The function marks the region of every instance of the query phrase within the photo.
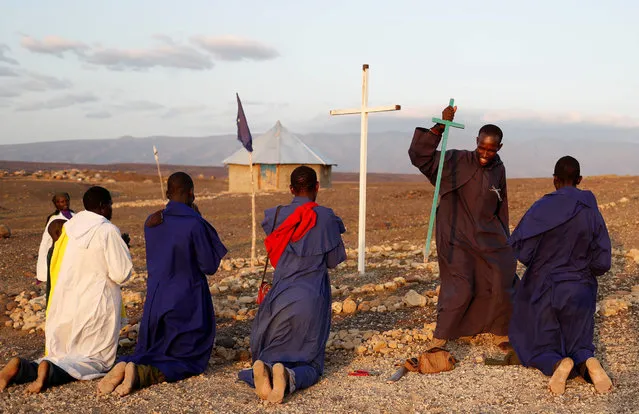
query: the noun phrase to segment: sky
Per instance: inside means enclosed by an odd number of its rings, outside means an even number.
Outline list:
[[[430,119],[454,97],[459,108],[458,113],[479,113],[486,121],[514,120],[605,125],[615,128],[639,127],[639,54],[635,52],[639,41],[639,27],[634,20],[639,14],[639,2],[617,1],[482,1],[460,0],[453,2],[354,0],[293,1],[277,0],[107,1],[64,0],[40,2],[0,0],[0,144],[155,135],[201,136],[236,132],[236,92],[241,97],[251,130],[264,131],[278,120],[295,132],[308,133],[336,120],[327,114],[332,109],[355,107],[361,103],[361,64],[370,64],[369,105],[402,105],[402,110],[392,116]]]

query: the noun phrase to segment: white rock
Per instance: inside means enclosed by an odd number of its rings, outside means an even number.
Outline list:
[[[411,290],[404,296],[403,301],[407,306],[412,307],[423,307],[426,305],[427,301],[426,297],[423,296],[413,290]]]
[[[243,296],[239,298],[239,302],[242,304],[246,304],[253,303],[256,301],[256,298],[249,296]]]
[[[598,304],[599,312],[600,314],[605,317],[613,316],[619,313],[619,312],[627,310],[631,303],[625,298],[608,298],[603,300]]]
[[[342,312],[343,306],[342,302],[337,301],[332,303],[332,310],[335,314],[339,314]]]

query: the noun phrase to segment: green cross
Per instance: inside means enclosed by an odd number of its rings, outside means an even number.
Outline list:
[[[432,121],[436,123],[445,125],[442,141],[440,160],[438,167],[437,178],[429,222],[426,244],[424,250],[424,262],[426,263],[430,254],[431,243],[433,227],[434,226],[439,194],[446,149],[448,135],[450,127],[463,129],[466,127],[462,124],[436,118],[432,118]],[[454,99],[451,98],[449,102],[449,106],[454,107]]]

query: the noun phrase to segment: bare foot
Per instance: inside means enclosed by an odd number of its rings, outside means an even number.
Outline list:
[[[272,390],[271,381],[269,375],[268,369],[264,362],[257,360],[253,365],[253,371],[256,394],[260,399],[265,400],[267,399]]]
[[[268,401],[272,403],[278,404],[282,403],[287,385],[286,377],[287,377],[286,369],[281,363],[277,363],[272,367],[273,385],[272,391],[268,394]]]
[[[136,383],[138,379],[137,373],[137,369],[134,363],[130,362],[126,364],[124,375],[124,378],[120,385],[113,391],[121,397],[125,396],[131,393],[134,389]]]
[[[549,387],[550,391],[554,394],[560,395],[565,392],[566,382],[574,366],[574,361],[570,358],[563,358],[555,370],[549,382]]]
[[[3,392],[7,387],[11,381],[17,374],[20,368],[20,359],[16,357],[10,360],[7,364],[0,372],[0,392]]]
[[[37,372],[37,376],[36,380],[31,383],[27,388],[25,393],[30,394],[35,394],[39,393],[43,391],[49,374],[50,365],[48,361],[44,360],[39,364]]]
[[[612,388],[612,381],[602,367],[599,361],[593,357],[590,357],[586,362],[586,367],[595,387],[596,391],[599,393],[608,393]]]
[[[107,374],[98,384],[97,389],[98,395],[105,395],[109,394],[113,392],[117,386],[121,384],[124,378],[125,374],[126,362],[120,362],[113,367]]]

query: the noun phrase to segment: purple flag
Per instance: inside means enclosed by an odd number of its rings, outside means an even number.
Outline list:
[[[236,92],[238,106],[237,125],[238,139],[249,152],[253,152],[252,143],[252,138],[244,112],[240,99],[238,94]]]

